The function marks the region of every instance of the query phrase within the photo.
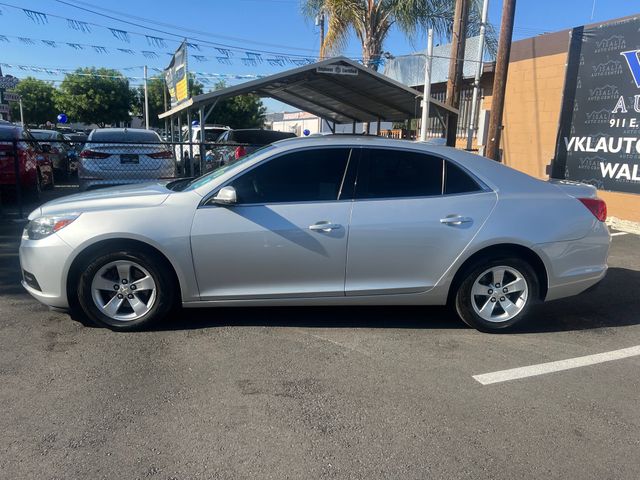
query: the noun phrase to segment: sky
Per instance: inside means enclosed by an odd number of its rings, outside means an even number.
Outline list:
[[[167,66],[173,52],[184,37],[197,46],[190,48],[189,70],[201,73],[207,90],[215,83],[218,75],[227,75],[227,84],[234,84],[295,67],[295,63],[318,56],[319,32],[312,19],[303,17],[300,0],[112,0],[104,3],[97,0],[0,0],[0,65],[4,74],[10,74],[21,78],[29,75],[58,83],[64,76],[63,69],[91,66],[114,68],[123,72],[133,85],[142,84],[143,64],[150,68],[150,75]],[[594,22],[640,13],[640,2],[633,0],[550,0],[519,0],[516,9],[514,40]],[[425,48],[425,34],[410,39],[393,29],[384,46],[385,50],[397,56]],[[502,5],[501,1],[489,0],[489,22],[499,28]],[[352,58],[360,57],[360,46],[354,36],[343,53]],[[265,103],[270,111],[293,110],[271,100]],[[45,13],[47,18],[31,12]],[[34,71],[33,67],[50,71]]]

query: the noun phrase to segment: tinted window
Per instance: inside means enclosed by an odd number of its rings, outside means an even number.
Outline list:
[[[102,141],[109,142],[113,141],[118,142],[159,142],[161,140],[157,133],[153,131],[141,130],[94,130],[91,137],[91,141]]]
[[[57,138],[57,132],[45,131],[31,131],[33,137],[39,140],[46,140],[53,139]]]
[[[15,139],[16,137],[16,129],[14,128],[1,128],[0,126],[0,141],[10,141]]]
[[[263,203],[286,202],[321,201],[337,200],[349,157],[350,150],[346,148],[331,148],[327,149],[306,150],[282,155],[254,168],[229,184],[236,188],[239,203]]]
[[[296,137],[294,133],[289,132],[285,132],[266,130],[237,130],[232,132],[233,142],[260,145],[265,145],[283,139]]]
[[[224,129],[206,129],[205,132],[205,141],[210,142],[212,142],[219,138],[220,134],[224,132],[226,130]],[[198,136],[199,140],[201,136],[201,131]]]
[[[417,152],[383,149],[367,149],[365,153],[362,164],[358,172],[356,198],[386,198],[430,196],[442,194],[443,165],[444,161],[439,158]]]
[[[481,189],[477,182],[459,167],[453,163],[446,161],[445,184],[445,194],[456,194],[480,191]]]

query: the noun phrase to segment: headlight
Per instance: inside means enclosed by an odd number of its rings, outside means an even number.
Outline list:
[[[30,221],[23,233],[23,238],[32,240],[36,240],[44,238],[62,229],[70,224],[79,217],[80,213],[72,213],[72,214],[48,216],[43,216]]]

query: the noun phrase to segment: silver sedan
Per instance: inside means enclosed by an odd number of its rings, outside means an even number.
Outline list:
[[[38,300],[53,307],[78,309],[97,324],[120,330],[140,329],[164,318],[175,307],[309,305],[452,305],[465,323],[484,331],[504,330],[523,320],[534,303],[579,294],[601,280],[606,272],[610,238],[605,222],[606,206],[591,186],[565,182],[544,182],[477,155],[445,147],[371,137],[327,136],[280,141],[197,179],[126,186],[73,195],[48,203],[30,214],[20,249],[24,288]]]

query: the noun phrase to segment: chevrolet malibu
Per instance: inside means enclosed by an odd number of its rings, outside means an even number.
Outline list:
[[[606,273],[610,237],[605,223],[606,207],[592,186],[566,182],[544,182],[477,155],[444,147],[372,137],[330,136],[280,141],[198,178],[117,187],[70,196],[47,203],[31,213],[19,252],[25,289],[42,303],[60,309],[76,309],[98,324],[121,331],[144,328],[168,316],[174,307],[328,305],[451,305],[465,323],[485,332],[510,328],[526,317],[534,303],[576,295],[600,281]]]

